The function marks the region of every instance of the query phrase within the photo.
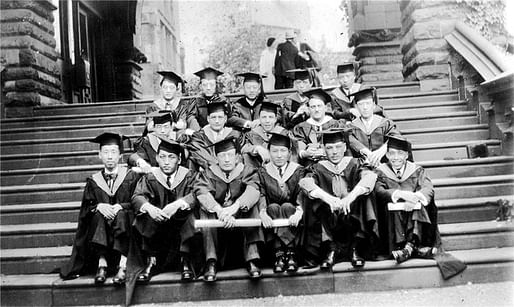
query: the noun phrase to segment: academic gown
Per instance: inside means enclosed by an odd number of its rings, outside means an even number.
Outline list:
[[[378,115],[374,115],[371,126],[368,130],[360,117],[355,119],[350,123],[351,130],[349,138],[350,149],[354,157],[361,157],[361,149],[367,148],[374,151],[381,147],[387,140],[388,136],[400,136],[400,132],[397,128],[395,123],[391,120]]]
[[[228,127],[224,127],[222,132],[217,136],[215,132],[208,125],[193,134],[189,143],[190,152],[190,156],[189,158],[198,169],[200,168],[207,169],[209,166],[217,163],[217,159],[215,153],[215,149],[212,145],[219,141],[232,136],[239,140],[240,145],[242,148],[244,141],[240,132]]]
[[[231,107],[229,99],[222,95],[215,93],[212,97],[208,98],[203,94],[194,98],[194,100],[190,103],[195,106],[196,114],[195,116],[200,128],[202,128],[208,124],[207,118],[208,114],[207,105],[211,103],[215,103],[224,102],[229,117],[231,113]]]
[[[253,152],[256,146],[260,146],[264,148],[268,149],[269,140],[271,136],[271,133],[278,133],[282,134],[287,135],[291,138],[292,143],[291,154],[291,160],[296,162],[298,159],[298,145],[291,132],[280,126],[275,126],[270,132],[266,132],[263,127],[260,125],[255,128],[243,134],[244,141],[242,142],[244,145],[241,151],[243,155],[245,163],[249,163],[255,167],[259,167],[262,163],[262,161],[258,155],[254,155]]]
[[[243,129],[245,122],[255,120],[259,118],[260,110],[262,106],[262,102],[268,98],[259,95],[256,100],[253,106],[248,103],[245,96],[235,101],[232,106],[232,113],[227,122],[227,126],[232,127],[239,130]],[[281,110],[278,110],[277,123],[282,123],[281,114]]]
[[[384,243],[382,248],[387,248],[386,252],[389,256],[391,251],[395,249],[397,244],[407,241],[407,233],[413,233],[417,235],[420,240],[420,246],[439,247],[441,243],[437,222],[437,208],[434,201],[434,188],[424,168],[408,161],[402,176],[399,180],[388,163],[382,163],[377,170],[378,177],[375,189],[377,204],[377,208],[379,211],[381,224],[381,237]],[[420,192],[424,195],[428,202],[428,206],[422,206],[420,210],[413,210],[412,212],[394,211],[389,212],[387,209],[387,203],[393,202],[392,195],[396,190],[400,190],[414,192]],[[398,222],[402,220],[407,224],[406,229]]]
[[[196,108],[194,104],[188,99],[181,99],[178,103],[175,108],[170,110],[172,114],[172,119],[174,123],[181,119],[186,122],[188,128],[197,131],[201,128],[196,118]],[[159,99],[159,102],[155,102],[148,106],[145,113],[148,114],[159,110],[163,110],[166,102],[163,99]]]
[[[282,126],[287,129],[292,130],[296,125],[305,121],[309,118],[308,115],[303,114],[293,119],[294,116],[299,108],[303,105],[308,103],[309,99],[302,100],[298,92],[296,92],[284,98],[282,105],[282,117],[283,121]]]
[[[305,229],[302,242],[307,255],[320,259],[320,251],[322,241],[321,228],[323,226],[328,235],[332,237],[334,243],[341,249],[349,248],[356,238],[367,243],[368,253],[371,246],[379,237],[377,222],[376,208],[371,193],[375,185],[376,175],[358,159],[345,156],[337,166],[328,161],[321,161],[313,165],[310,172],[299,184],[303,191],[300,195],[299,201],[304,209],[304,221]],[[358,185],[367,189],[368,194],[362,195],[351,204],[349,216],[339,212],[331,213],[330,207],[321,200],[310,198],[309,193],[318,188],[336,197],[343,198]]]
[[[270,162],[264,166],[259,168],[258,172],[261,185],[261,195],[259,203],[259,211],[267,208],[268,213],[272,219],[284,218],[288,218],[295,212],[298,205],[297,199],[300,192],[299,182],[305,175],[305,168],[294,162],[289,162],[284,172],[281,177],[277,167]],[[287,246],[299,239],[298,232],[298,227],[280,227],[266,230],[267,236],[267,241],[272,243],[275,248],[279,248],[282,245]],[[288,208],[279,208],[284,206]]]
[[[336,119],[344,119],[350,121],[354,120],[355,116],[349,111],[351,108],[355,108],[355,104],[353,98],[348,96],[341,87],[337,87],[329,94],[332,98],[331,104],[332,108],[333,116]],[[376,104],[374,108],[374,114],[384,116],[383,108],[380,105]],[[358,83],[354,83],[350,89],[349,94],[359,91],[362,85]]]
[[[160,139],[153,133],[150,133],[145,136],[139,137],[134,143],[134,153],[129,157],[128,164],[131,166],[137,166],[136,162],[140,158],[146,161],[152,166],[157,167],[158,165],[156,159],[156,154],[160,143]]]
[[[329,116],[325,116],[325,119],[321,123],[323,124],[317,125],[311,118],[295,126],[293,130],[293,135],[298,142],[298,153],[306,149],[309,144],[314,144],[322,147],[322,134],[316,133],[318,132],[325,131],[333,128],[337,128],[346,127],[345,121],[341,120],[336,120]],[[305,166],[309,164],[318,161],[311,159],[299,159],[300,163]]]
[[[131,218],[130,203],[132,195],[139,177],[137,173],[130,171],[126,167],[118,166],[118,173],[113,185],[112,192],[101,171],[94,174],[86,180],[86,185],[84,191],[78,219],[78,227],[76,233],[73,247],[71,257],[67,264],[62,267],[60,273],[61,277],[66,279],[94,272],[97,266],[98,255],[95,255],[100,251],[104,252],[114,250],[118,252],[114,254],[114,258],[118,258],[119,254],[127,255],[128,247],[128,230]],[[106,221],[101,213],[96,211],[96,207],[98,203],[119,204],[124,208],[118,212],[116,218],[112,221]],[[120,259],[114,259],[116,262]]]
[[[211,210],[218,204],[224,207],[230,206],[237,200],[246,207],[240,209],[234,217],[239,218],[259,218],[258,204],[260,195],[260,183],[257,170],[239,163],[229,174],[222,171],[218,164],[212,165],[199,173],[194,189],[194,193],[200,204],[200,218],[205,219],[217,219],[217,215]],[[217,259],[221,266],[227,264],[238,267],[242,258],[236,256],[234,250],[243,247],[245,262],[259,257],[257,246],[257,242],[263,242],[263,235],[261,227],[248,227],[246,228],[234,228],[229,230],[212,228],[206,228],[202,229],[206,259]]]

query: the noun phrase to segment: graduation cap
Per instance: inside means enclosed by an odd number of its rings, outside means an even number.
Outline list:
[[[404,138],[400,136],[389,136],[388,139],[388,149],[394,149],[401,150],[406,152],[410,152],[411,150],[411,144]]]
[[[100,144],[100,148],[105,145],[118,145],[120,152],[123,152],[123,141],[124,139],[128,139],[129,138],[125,136],[120,134],[108,132],[106,132],[99,135],[90,141],[91,142]]]
[[[212,79],[216,79],[216,78],[224,73],[218,70],[211,67],[207,67],[205,68],[194,73],[194,74],[200,78],[200,80],[205,79],[211,78]]]
[[[161,81],[161,85],[164,80],[168,80],[178,85],[178,83],[185,83],[185,82],[182,77],[172,71],[157,71],[157,73],[163,77]]]
[[[270,132],[271,136],[270,136],[268,144],[268,148],[272,145],[279,146],[283,146],[289,148],[291,148],[291,139],[288,135],[280,133],[274,132]]]
[[[158,110],[146,115],[147,118],[152,118],[155,125],[159,124],[163,124],[167,122],[172,122],[172,116],[170,112],[165,110]]]
[[[320,88],[316,88],[308,91],[304,92],[304,96],[305,95],[311,99],[314,98],[319,99],[325,102],[325,104],[331,101],[331,96],[323,90]]]
[[[248,81],[256,81],[260,83],[262,78],[266,78],[266,76],[262,75],[258,74],[260,73],[248,72],[244,72],[246,73],[242,73],[236,74],[236,76],[245,78],[244,79],[243,82],[244,83]]]
[[[346,62],[337,66],[337,74],[349,72],[355,72],[355,63],[353,62]]]
[[[332,128],[327,130],[319,132],[317,133],[321,134],[321,143],[326,144],[331,144],[341,142],[345,143],[346,139],[346,134],[351,130],[348,128]]]
[[[180,157],[183,151],[183,148],[181,144],[171,140],[163,137],[158,137],[161,141],[158,147],[157,153],[163,150],[169,153],[173,153]]]
[[[304,80],[309,79],[310,81],[310,74],[308,70],[304,69],[291,69],[293,70],[288,70],[285,72],[289,73],[293,73],[294,75],[294,79],[297,80]]]
[[[260,115],[260,112],[265,111],[271,112],[275,114],[277,114],[279,106],[279,105],[268,100],[264,100],[261,104],[261,109],[260,107],[259,113]]]
[[[216,155],[219,153],[228,151],[232,149],[235,149],[238,154],[240,151],[237,141],[237,140],[234,136],[230,136],[209,146],[210,147],[214,146],[214,150]]]
[[[364,99],[372,99],[376,104],[375,93],[376,89],[373,87],[372,87],[362,86],[359,91],[352,93],[348,96],[352,97],[353,96],[354,97],[354,101],[357,102]]]
[[[226,102],[222,101],[224,102],[212,102],[207,104],[207,114],[211,114],[211,113],[223,111],[226,115],[228,112],[228,111],[226,107]]]

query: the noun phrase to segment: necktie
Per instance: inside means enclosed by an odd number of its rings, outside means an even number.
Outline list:
[[[348,194],[348,190],[347,185],[345,180],[342,175],[337,174],[333,174],[332,183],[332,189],[335,197],[341,198],[347,195]]]
[[[400,179],[402,178],[402,174],[400,170],[397,170],[396,173],[397,178]]]
[[[171,176],[169,176],[168,175],[167,180],[168,187],[171,187],[172,183],[171,180]]]
[[[117,175],[114,173],[106,174],[108,173],[104,174],[104,177],[110,190],[112,191],[113,185]]]
[[[282,179],[283,175],[283,171],[282,167],[280,167],[278,168],[279,174],[279,175]]]

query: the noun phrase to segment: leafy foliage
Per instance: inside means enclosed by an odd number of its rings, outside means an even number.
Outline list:
[[[481,33],[486,38],[490,40],[497,36],[505,34],[505,18],[504,20],[505,2],[502,0],[456,0],[457,3],[466,5],[469,9],[469,13],[466,13],[466,18],[465,22]]]

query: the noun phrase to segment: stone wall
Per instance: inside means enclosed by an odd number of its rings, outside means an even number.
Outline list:
[[[456,1],[445,1],[405,0],[400,2],[402,29],[403,36],[401,44],[401,51],[403,55],[403,75],[406,81],[420,81],[421,90],[425,91],[436,90],[444,90],[449,89],[451,85],[450,78],[450,69],[449,62],[455,62],[452,58],[451,48],[443,37],[453,31],[456,21],[465,19],[466,9],[457,5]]]
[[[48,0],[41,1],[29,0],[1,0],[0,5],[1,12],[0,27],[1,38],[0,45],[0,61],[5,69],[2,75],[2,102],[3,116],[30,116],[33,106],[58,104],[61,96],[61,84],[60,77],[61,69],[58,63],[58,55],[55,49],[54,28],[53,24],[54,18],[52,12],[57,8]]]

